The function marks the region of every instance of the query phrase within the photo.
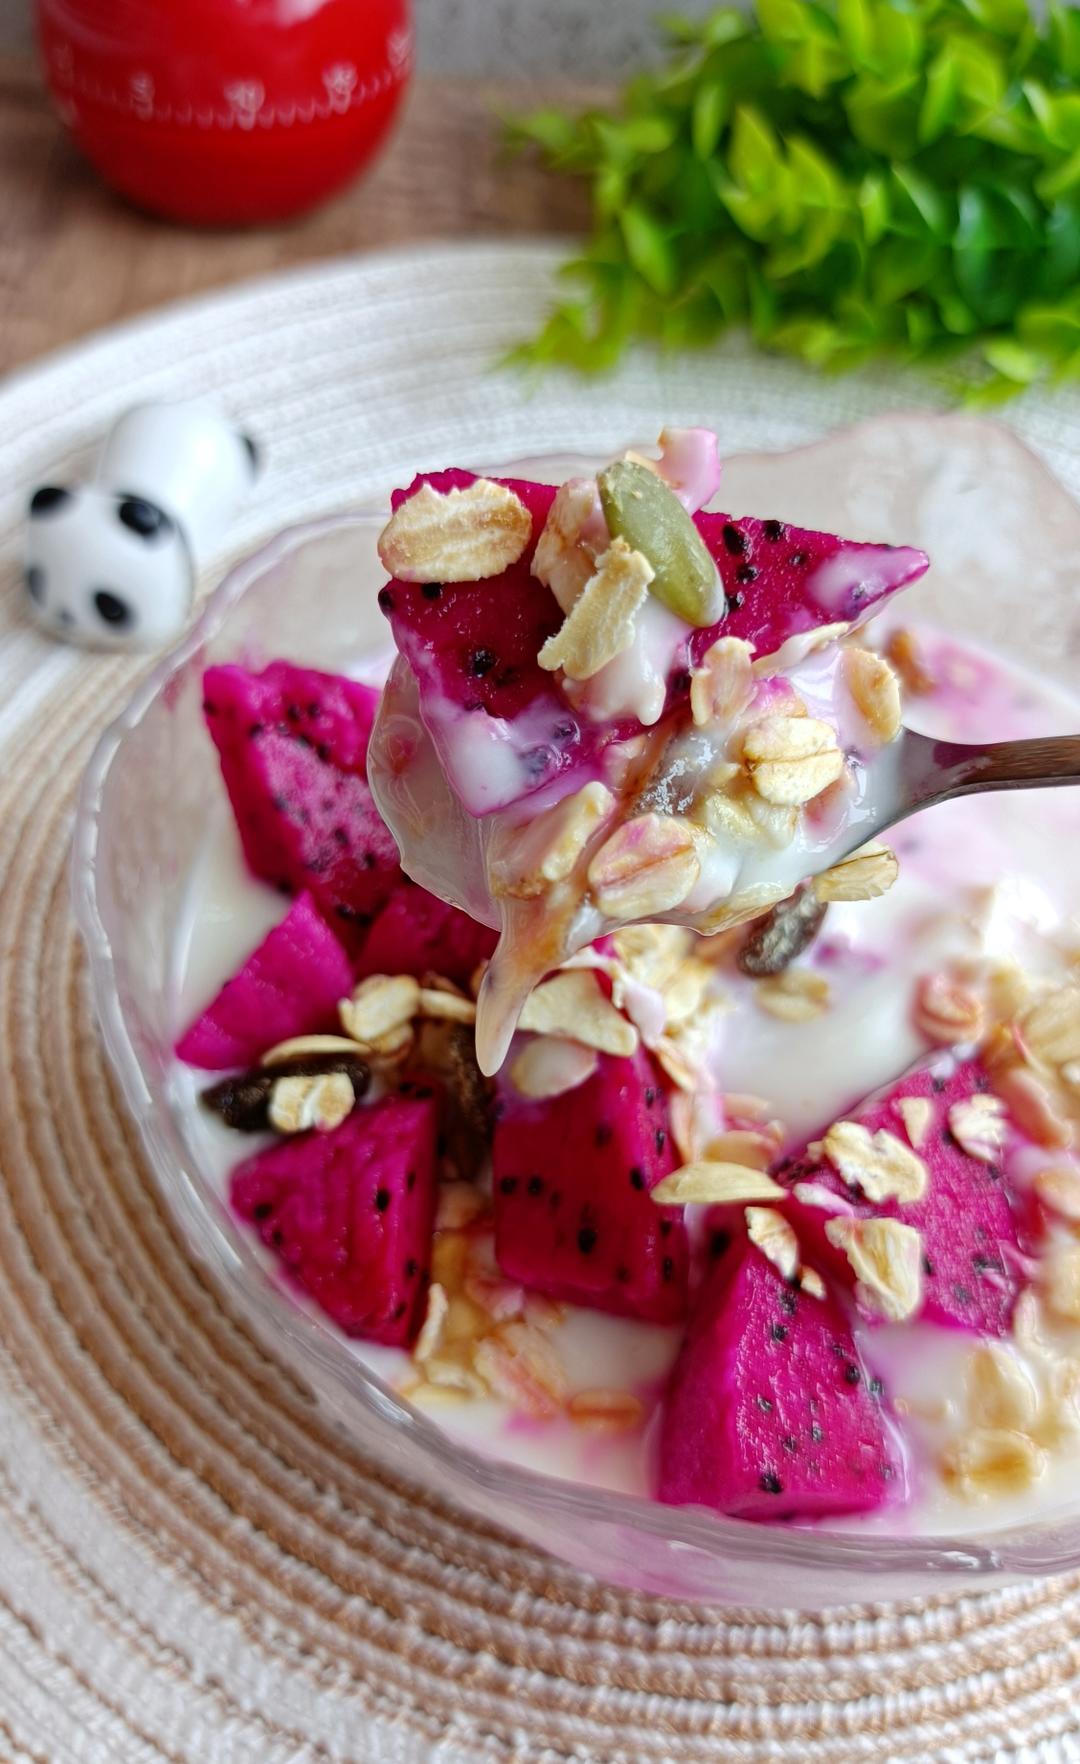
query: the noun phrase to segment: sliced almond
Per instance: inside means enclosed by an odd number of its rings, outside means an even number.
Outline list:
[[[973,1424],[981,1428],[1031,1430],[1035,1423],[1039,1408],[1039,1392],[1031,1375],[1016,1352],[1003,1343],[987,1341],[979,1346],[968,1359],[965,1369],[968,1415]]]
[[[777,1156],[783,1138],[779,1123],[770,1123],[766,1129],[729,1129],[709,1140],[704,1154],[710,1160],[741,1165],[757,1171],[767,1170]]]
[[[902,712],[899,682],[889,662],[872,651],[861,647],[852,647],[843,651],[841,664],[844,681],[869,736],[875,744],[882,745],[892,742],[900,732]]]
[[[268,1107],[268,1119],[273,1129],[284,1134],[295,1134],[310,1130],[331,1131],[342,1123],[352,1111],[355,1103],[355,1093],[351,1079],[345,1072],[321,1075],[280,1077],[273,1084]]]
[[[886,1129],[880,1128],[873,1135],[860,1122],[840,1121],[831,1126],[821,1142],[823,1154],[849,1186],[856,1187],[875,1205],[894,1198],[902,1204],[919,1201],[926,1192],[928,1172],[924,1161]]]
[[[473,1366],[490,1390],[516,1408],[537,1419],[549,1419],[558,1414],[566,1399],[566,1374],[558,1354],[546,1335],[530,1323],[516,1321],[505,1325],[494,1334],[477,1343],[473,1352]]]
[[[413,1358],[421,1364],[437,1352],[441,1344],[449,1309],[449,1299],[446,1291],[440,1283],[434,1281],[429,1288],[424,1320],[413,1350]]]
[[[659,1204],[738,1204],[786,1199],[786,1191],[764,1172],[742,1164],[708,1160],[700,1160],[682,1166],[663,1178],[651,1191],[651,1198]]]
[[[359,982],[350,999],[340,1001],[339,1015],[345,1030],[359,1042],[370,1044],[408,1024],[419,1010],[421,986],[415,977],[406,975],[373,975]]]
[[[556,883],[569,877],[594,833],[614,811],[616,801],[607,787],[595,779],[533,819],[507,830],[507,839],[489,852],[488,877],[493,895],[533,900],[544,894]]]
[[[345,1053],[357,1055],[359,1051],[356,1041],[350,1037],[328,1034],[293,1037],[274,1046],[263,1055],[260,1063],[265,1067],[275,1065],[296,1058],[312,1055],[335,1055]]]
[[[647,812],[622,824],[601,847],[589,864],[587,876],[597,907],[608,918],[615,921],[657,917],[681,905],[699,878],[700,864],[689,824],[676,817]]]
[[[753,1205],[746,1208],[745,1213],[748,1236],[787,1281],[795,1280],[799,1266],[799,1243],[790,1222],[774,1208]]]
[[[510,1065],[510,1078],[520,1094],[531,1099],[544,1099],[568,1093],[592,1077],[598,1067],[598,1055],[596,1049],[559,1036],[541,1035],[528,1042]]]
[[[607,1433],[621,1433],[635,1430],[641,1426],[645,1417],[645,1407],[640,1398],[625,1390],[599,1388],[580,1391],[571,1396],[567,1404],[567,1414],[575,1424],[595,1431]]]
[[[456,992],[428,987],[420,987],[418,999],[418,1015],[429,1020],[442,1020],[472,1025],[476,1019],[476,1004],[474,1000],[460,996]]]
[[[972,1430],[949,1446],[941,1461],[941,1470],[946,1483],[967,1500],[978,1502],[1020,1494],[1031,1488],[1043,1476],[1048,1456],[1029,1436],[1017,1430],[980,1428]]]
[[[1080,987],[1070,985],[1058,988],[1031,1007],[1020,1020],[1019,1026],[1024,1043],[1037,1060],[1056,1066],[1080,1060]]]
[[[736,637],[722,637],[712,644],[692,673],[690,689],[690,705],[694,724],[701,726],[716,722],[729,723],[739,716],[749,702],[752,689],[751,661],[754,645]]]
[[[1033,1179],[1033,1188],[1040,1201],[1058,1216],[1072,1223],[1080,1223],[1080,1171],[1073,1165],[1051,1166],[1038,1172]]]
[[[907,1321],[919,1311],[922,1300],[922,1242],[920,1233],[913,1227],[891,1218],[835,1217],[825,1223],[825,1233],[830,1243],[844,1252],[856,1278],[856,1296],[863,1307],[890,1321]]]
[[[522,1030],[574,1040],[600,1052],[629,1058],[639,1045],[638,1032],[632,1024],[618,1012],[603,991],[594,972],[583,969],[566,969],[538,985],[528,997],[519,1018],[519,1026]]]
[[[952,1045],[972,1043],[981,1039],[984,1029],[984,1008],[980,996],[970,987],[941,971],[919,979],[916,991],[914,1014],[915,1026],[926,1039],[936,1045]]]
[[[894,1105],[901,1118],[910,1144],[916,1151],[920,1150],[926,1139],[934,1118],[934,1107],[927,1097],[908,1096],[897,1100]]]
[[[933,691],[937,683],[930,669],[923,649],[915,633],[908,628],[898,628],[890,636],[885,647],[885,653],[899,675],[905,690],[916,695],[923,695]]]
[[[847,859],[816,876],[813,885],[817,898],[823,902],[840,902],[861,901],[880,897],[892,887],[899,873],[899,863],[894,853],[886,846],[873,843],[862,848]]]
[[[532,521],[528,509],[512,490],[489,479],[480,478],[464,488],[441,492],[426,483],[397,507],[378,541],[379,556],[389,575],[408,582],[462,583],[485,579],[500,574],[522,556],[531,537]]]
[[[1051,1090],[1033,1071],[1016,1066],[998,1073],[995,1080],[1000,1095],[1017,1125],[1037,1144],[1045,1148],[1063,1150],[1071,1146],[1074,1139],[1074,1126],[1059,1110]]]
[[[743,743],[743,753],[756,789],[766,801],[780,805],[799,806],[813,799],[839,778],[843,770],[843,757],[837,744],[836,733],[828,724],[816,718],[787,715],[770,715],[748,726]]]
[[[830,996],[829,984],[824,976],[808,969],[789,967],[780,973],[759,981],[755,988],[755,999],[760,1008],[782,1021],[797,1023],[809,1021],[822,1014],[828,1007]]]
[[[596,481],[590,478],[574,478],[563,483],[557,491],[535,549],[531,567],[533,574],[551,590],[564,613],[568,613],[595,572],[596,549],[583,538],[583,528],[603,522]]]
[[[569,680],[588,680],[632,645],[637,630],[637,616],[645,600],[655,572],[643,554],[630,548],[622,538],[616,538],[598,561],[595,570],[558,630],[543,644],[538,656],[539,665],[550,672],[561,669]]]
[[[947,1115],[949,1130],[957,1142],[968,1155],[988,1164],[995,1163],[999,1159],[1005,1144],[1007,1129],[1004,1104],[998,1096],[983,1092],[953,1103]]]

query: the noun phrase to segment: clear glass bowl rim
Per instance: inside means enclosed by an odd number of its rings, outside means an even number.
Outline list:
[[[468,1488],[496,1503],[509,1529],[515,1506],[584,1525],[623,1526],[628,1534],[647,1533],[677,1548],[744,1565],[768,1564],[770,1572],[809,1573],[816,1582],[828,1570],[866,1580],[867,1596],[889,1578],[947,1591],[948,1583],[998,1577],[1013,1579],[1062,1573],[1080,1565],[1080,1515],[956,1536],[847,1531],[751,1523],[570,1481],[482,1455],[452,1437],[406,1402],[348,1351],[332,1326],[294,1307],[265,1278],[246,1287],[244,1298],[269,1344],[283,1335],[302,1360],[335,1382],[345,1399],[392,1425],[466,1503]],[[195,1253],[218,1264],[225,1232],[179,1165],[161,1126],[122,1008],[96,863],[104,787],[121,746],[178,674],[223,627],[229,614],[266,571],[296,548],[337,530],[385,524],[386,510],[367,508],[288,526],[233,566],[182,641],[162,657],[97,741],[78,791],[71,858],[71,887],[74,916],[87,951],[92,997],[106,1049],[163,1198],[178,1214]]]

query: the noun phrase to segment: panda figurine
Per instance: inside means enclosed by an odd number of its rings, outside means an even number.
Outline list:
[[[119,418],[104,445],[93,482],[75,486],[43,485],[35,490],[29,502],[24,580],[30,607],[37,622],[54,635],[85,646],[121,649],[153,649],[181,632],[190,614],[199,565],[214,551],[253,484],[259,465],[257,446],[204,400],[193,399],[137,406]]]

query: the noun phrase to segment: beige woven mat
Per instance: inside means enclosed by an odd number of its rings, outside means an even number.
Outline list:
[[[864,380],[826,388],[779,364],[633,362],[605,391],[558,381],[526,403],[517,384],[485,374],[494,352],[539,311],[551,253],[480,248],[349,264],[168,314],[97,342],[0,389],[0,539],[3,589],[0,689],[0,1760],[7,1764],[507,1764],[658,1764],[662,1760],[1047,1760],[1080,1757],[1080,1577],[926,1606],[827,1613],[822,1620],[688,1609],[603,1588],[388,1481],[320,1421],[301,1387],[190,1263],[148,1174],[103,1062],[68,906],[66,865],[73,792],[93,739],[129,693],[140,664],[81,656],[51,646],[22,623],[13,546],[22,493],[136,397],[213,387],[267,444],[272,466],[238,543],[287,520],[369,494],[415,464],[612,443],[653,429],[661,417],[718,421],[728,447],[785,444],[886,404],[925,402],[908,384]],[[1078,406],[1032,407],[1023,420],[1060,471],[1080,478]]]

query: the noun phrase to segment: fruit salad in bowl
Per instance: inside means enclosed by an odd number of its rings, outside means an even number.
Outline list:
[[[288,537],[226,586],[195,639],[148,688],[91,770],[81,830],[99,872],[82,904],[111,1041],[159,1168],[181,1193],[189,1226],[289,1343],[379,1454],[597,1572],[682,1595],[802,1603],[926,1585],[940,1574],[1018,1572],[1080,1560],[1080,1160],[1080,936],[1069,856],[1080,821],[1071,792],[982,799],[938,808],[865,845],[859,834],[903,723],[968,742],[1069,730],[1076,712],[1064,691],[955,634],[935,584],[939,626],[903,612],[904,593],[928,571],[927,522],[903,539],[880,517],[837,537],[775,509],[723,511],[715,437],[667,430],[658,444],[559,469],[425,473],[392,498],[391,512]],[[149,875],[169,878],[137,959],[116,949],[138,909],[104,873],[102,832],[133,790],[158,792]],[[165,977],[152,1005],[133,996],[155,962]],[[175,749],[168,779],[151,779],[149,756]],[[321,636],[309,632],[311,583],[320,584]]]

